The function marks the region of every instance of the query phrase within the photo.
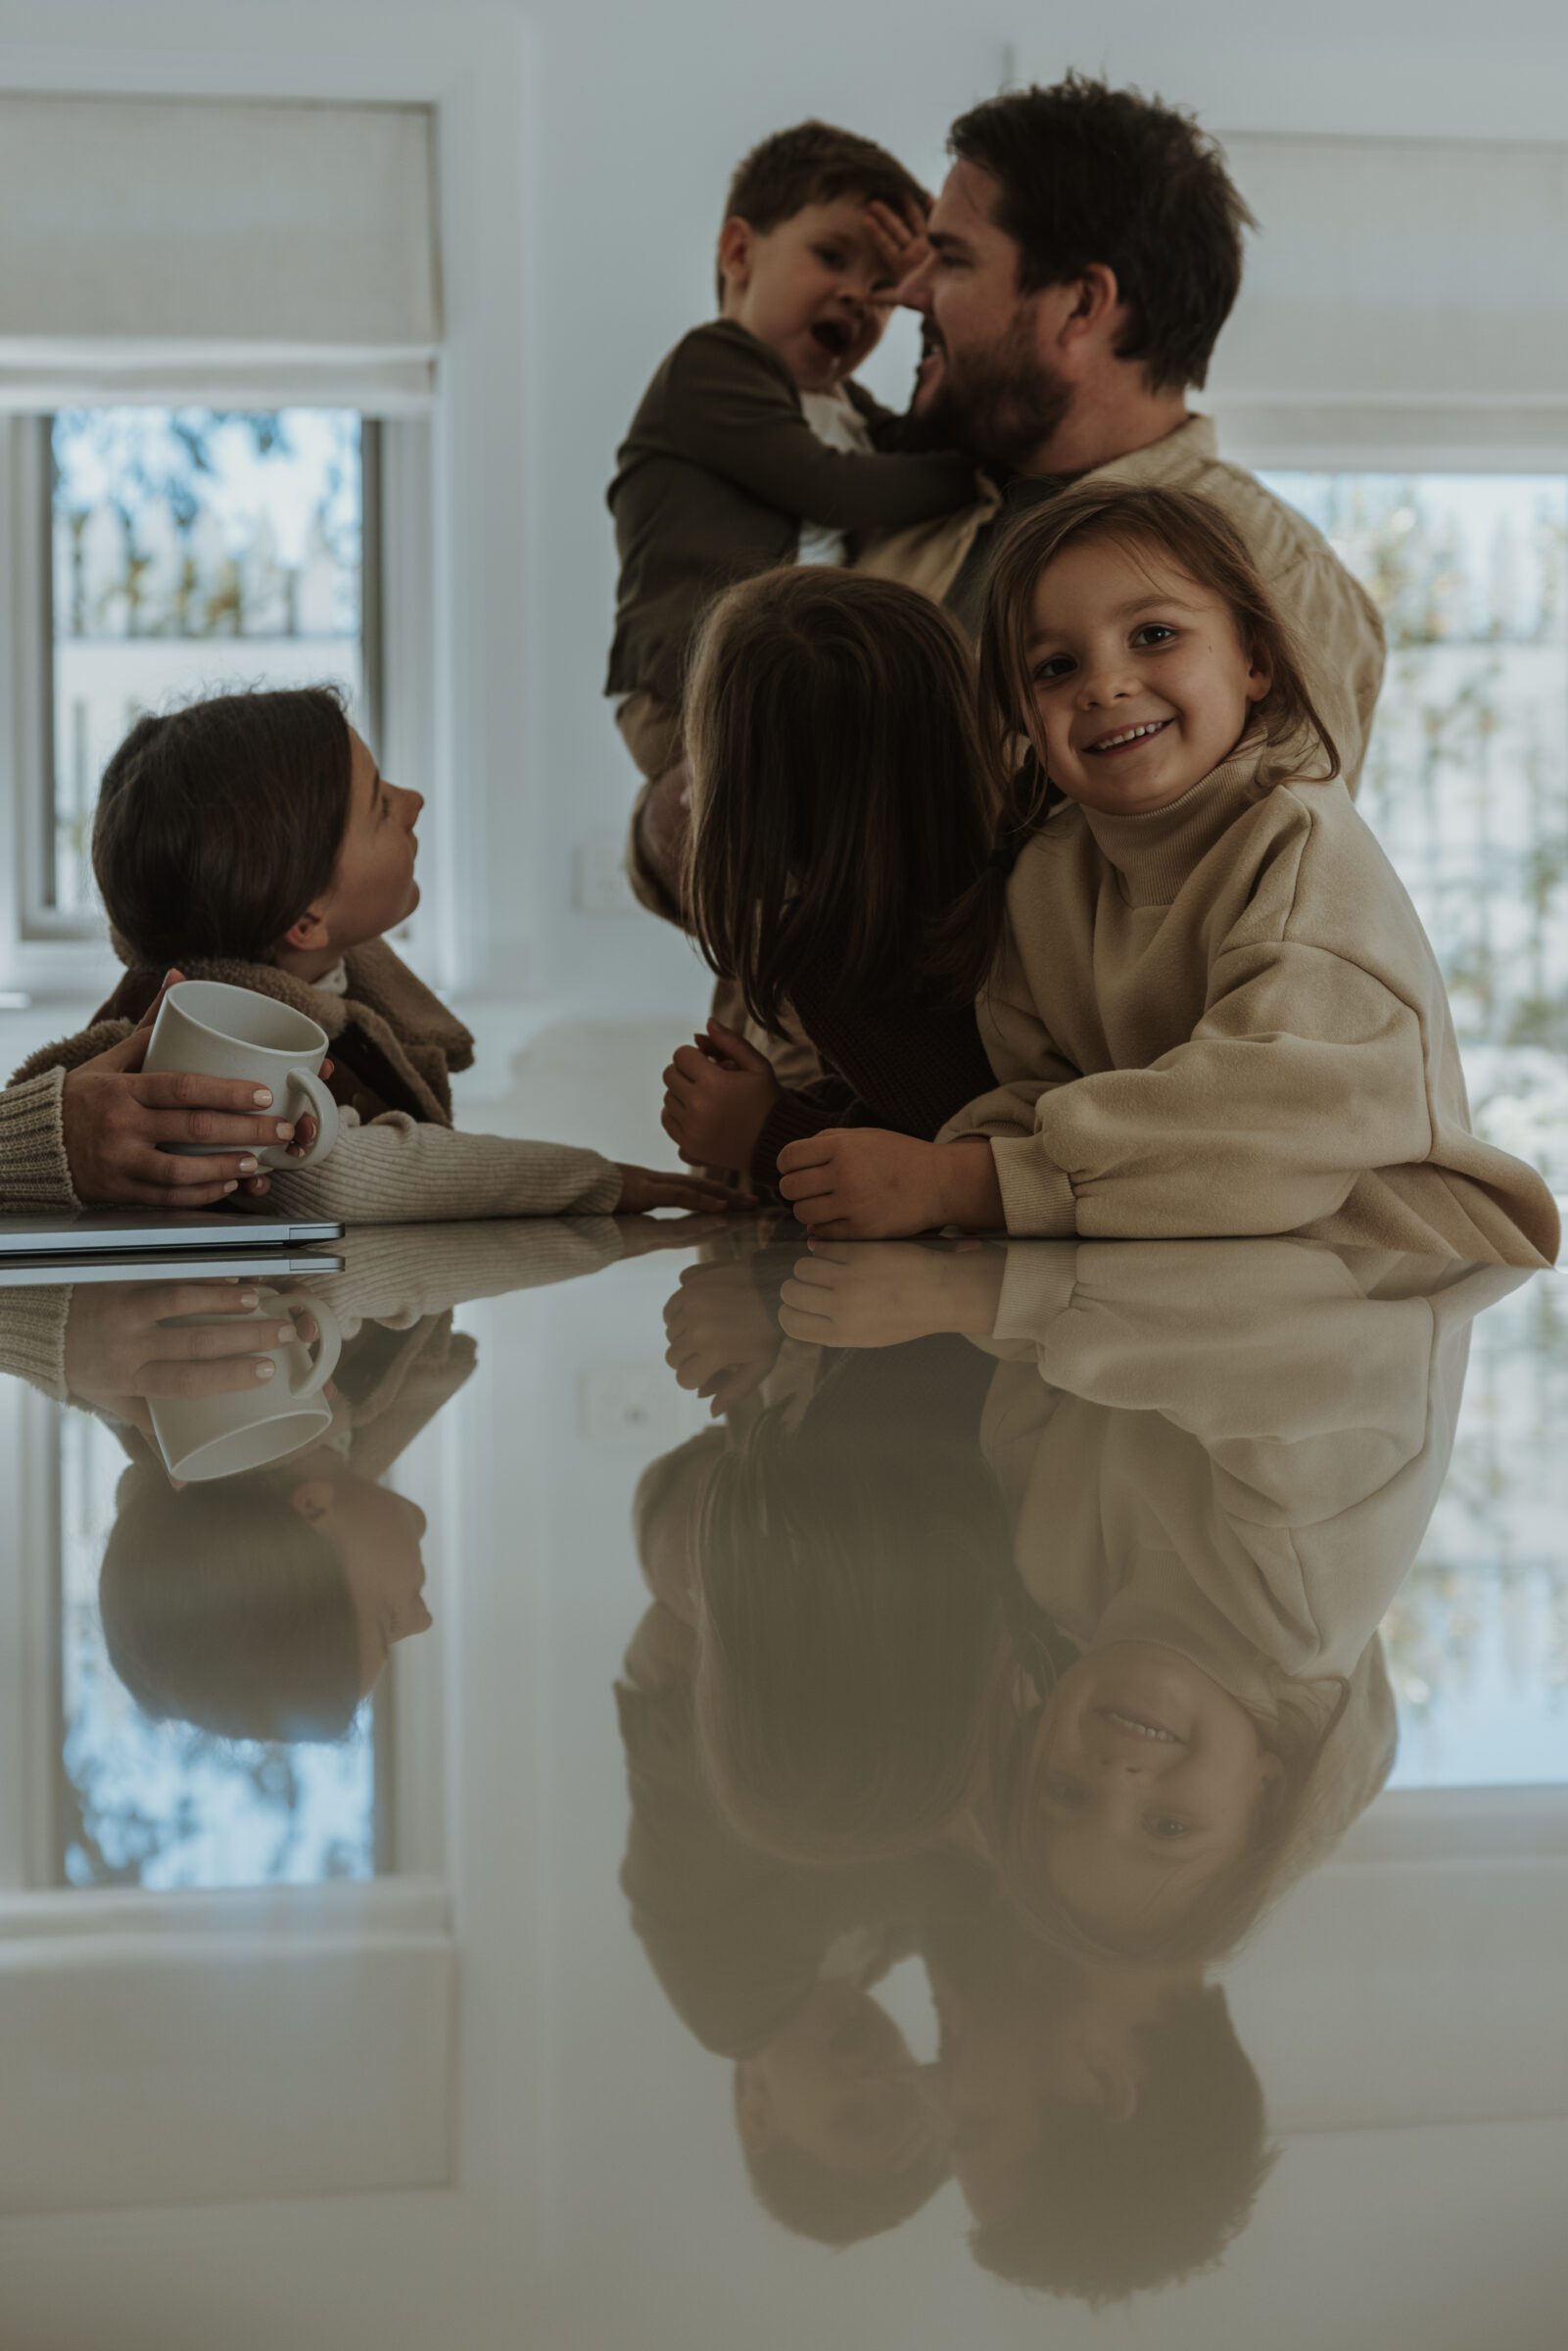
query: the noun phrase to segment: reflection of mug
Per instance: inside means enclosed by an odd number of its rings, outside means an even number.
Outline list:
[[[276,1116],[296,1123],[309,1112],[316,1118],[320,1131],[309,1149],[291,1160],[288,1145],[264,1146],[254,1153],[262,1168],[305,1167],[324,1158],[338,1138],[338,1107],[318,1072],[330,1046],[326,1032],[307,1015],[253,990],[214,982],[180,982],[167,990],[157,1016],[143,1065],[148,1072],[188,1073],[223,1080],[253,1080],[271,1089]],[[192,1143],[164,1146],[184,1156],[211,1155],[212,1144]]]
[[[275,1326],[293,1308],[311,1316],[319,1331],[314,1351],[299,1337],[256,1349],[274,1363],[274,1377],[251,1390],[211,1395],[156,1398],[149,1406],[153,1427],[169,1477],[188,1483],[216,1479],[264,1466],[325,1436],[332,1423],[332,1407],[320,1393],[334,1371],[342,1349],[342,1331],[334,1315],[319,1298],[301,1291],[261,1290],[257,1308],[248,1316],[180,1317],[180,1326],[212,1326],[231,1330],[249,1320]]]

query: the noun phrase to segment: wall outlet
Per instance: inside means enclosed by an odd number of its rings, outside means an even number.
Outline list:
[[[581,843],[574,849],[573,903],[578,912],[589,915],[622,914],[636,910],[636,904],[624,870],[625,837],[605,835]]]

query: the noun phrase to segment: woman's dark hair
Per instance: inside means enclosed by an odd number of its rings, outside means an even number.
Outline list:
[[[952,2173],[946,2149],[930,2148],[899,2171],[864,2179],[837,2172],[783,2138],[761,2151],[742,2148],[746,2168],[755,2198],[777,2223],[794,2233],[838,2250],[897,2228],[925,2206]]]
[[[692,930],[711,968],[737,983],[752,1019],[773,1030],[802,972],[846,1005],[913,997],[958,1004],[975,995],[989,970],[1000,926],[1006,878],[993,862],[999,795],[975,727],[971,654],[954,623],[929,599],[896,583],[815,566],[771,571],[729,591],[712,610],[699,638],[684,712],[693,806],[686,891]]]
[[[1203,385],[1215,342],[1239,292],[1243,262],[1242,229],[1257,221],[1227,174],[1221,150],[1189,116],[1140,94],[1074,73],[1055,85],[1003,93],[957,119],[949,134],[950,153],[987,173],[997,184],[996,223],[1019,246],[1019,289],[1023,294],[1078,278],[1094,264],[1113,269],[1128,319],[1117,357],[1140,361],[1152,390]]]
[[[1288,750],[1284,765],[1298,773],[1301,746],[1314,737],[1325,763],[1312,780],[1327,781],[1340,772],[1340,753],[1307,684],[1302,655],[1239,532],[1215,504],[1189,491],[1111,485],[1077,487],[1022,515],[997,548],[987,577],[979,654],[979,706],[986,750],[996,772],[1005,776],[1003,831],[1011,836],[1027,831],[1040,815],[1048,777],[1027,652],[1032,594],[1043,572],[1071,546],[1104,541],[1164,555],[1191,580],[1226,603],[1248,657],[1268,668],[1270,689],[1252,714],[1271,748]],[[1024,744],[1033,747],[1021,769],[1018,754]]]
[[[175,1719],[224,1739],[266,1741],[333,1741],[347,1734],[360,1701],[358,1627],[337,1552],[291,1505],[292,1477],[269,1472],[174,1490],[160,1471],[135,1464],[125,1473],[100,1574],[100,1608],[111,1664],[138,1706],[155,1720]]]
[[[1187,1994],[1165,2018],[1134,2032],[1144,2071],[1136,2110],[1125,2122],[1072,2107],[1042,2105],[1038,2139],[1022,2167],[1013,2210],[974,2229],[969,2241],[976,2263],[1013,2282],[1098,2306],[1191,2276],[1213,2263],[1245,2225],[1275,2157],[1265,2142],[1264,2104],[1257,2073],[1236,2036],[1222,1989],[1202,1986]]]
[[[289,929],[330,884],[350,814],[351,740],[343,699],[333,687],[221,695],[166,714],[141,717],[113,755],[102,780],[91,848],[95,877],[113,932],[133,960],[162,968],[187,960],[266,961]]]

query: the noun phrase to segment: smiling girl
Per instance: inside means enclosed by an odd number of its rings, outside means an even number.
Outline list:
[[[881,1238],[945,1224],[1024,1234],[1157,1237],[1288,1233],[1535,1268],[1555,1258],[1559,1221],[1549,1192],[1534,1170],[1475,1137],[1442,975],[1410,901],[1340,778],[1338,753],[1307,690],[1297,651],[1237,534],[1216,507],[1184,492],[1083,487],[1027,515],[999,550],[988,587],[979,677],[983,722],[1012,778],[1015,825],[1029,832],[1009,886],[1007,936],[978,1012],[998,1086],[955,1117],[934,1145],[869,1129],[793,1143],[781,1157],[782,1192],[814,1234]]]

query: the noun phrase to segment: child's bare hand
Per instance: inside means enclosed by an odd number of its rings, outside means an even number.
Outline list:
[[[757,1390],[773,1367],[783,1342],[782,1328],[756,1286],[747,1263],[699,1264],[687,1269],[665,1309],[665,1328],[670,1342],[666,1358],[682,1387],[711,1401],[712,1415],[717,1418]]]
[[[889,307],[907,302],[911,283],[924,272],[931,258],[926,212],[911,197],[901,209],[879,200],[869,204],[865,217],[869,239],[893,283],[884,298]]]
[[[683,1159],[690,1165],[744,1169],[748,1167],[762,1129],[782,1092],[767,1057],[717,1021],[709,1021],[707,1032],[696,1037],[692,1045],[679,1047],[663,1075],[666,1087],[661,1122]]]
[[[613,1214],[622,1215],[644,1215],[662,1207],[696,1212],[721,1213],[750,1210],[756,1206],[755,1195],[707,1179],[622,1164],[619,1171],[624,1180]]]
[[[834,1128],[785,1147],[779,1157],[781,1194],[815,1239],[857,1240],[909,1236],[940,1226],[946,1220],[942,1181],[944,1148],[886,1129]]]
[[[873,1348],[893,1346],[940,1332],[957,1331],[983,1338],[994,1329],[1005,1256],[997,1247],[972,1239],[941,1247],[895,1241],[879,1247],[813,1240],[810,1255],[799,1260],[781,1291],[780,1317],[788,1337],[825,1347]]]

